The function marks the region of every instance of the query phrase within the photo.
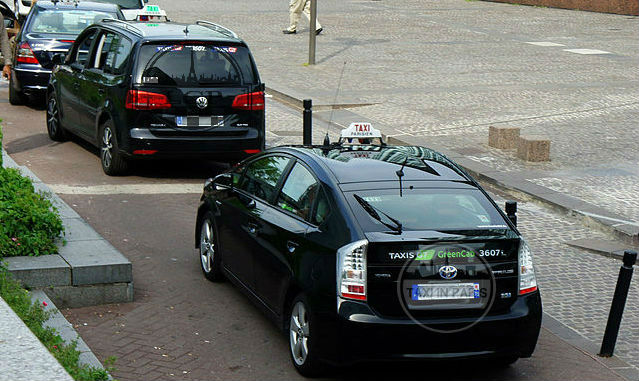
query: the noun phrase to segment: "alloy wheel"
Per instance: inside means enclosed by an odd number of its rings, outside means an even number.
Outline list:
[[[101,158],[105,168],[110,168],[112,161],[113,137],[112,131],[110,127],[106,126],[103,131],[101,150]]]
[[[51,96],[48,104],[47,113],[47,126],[49,130],[49,136],[56,136],[59,126],[59,117],[57,103],[55,97]]]
[[[202,268],[206,273],[210,273],[212,269],[212,265],[214,257],[215,252],[214,235],[212,223],[206,218],[202,224],[200,239],[200,253]]]
[[[308,316],[308,312],[303,302],[299,301],[294,306],[291,313],[289,334],[290,344],[290,348],[293,358],[297,365],[301,366],[306,362],[308,355],[308,341],[310,336],[310,332]]]

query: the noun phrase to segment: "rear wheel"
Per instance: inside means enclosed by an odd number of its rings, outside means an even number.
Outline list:
[[[316,329],[312,312],[305,297],[301,293],[293,301],[289,316],[289,343],[290,353],[293,364],[298,372],[305,377],[315,377],[320,375],[322,370],[322,365],[318,358],[315,343],[317,337],[322,334]]]
[[[211,281],[219,281],[223,279],[223,276],[221,268],[221,260],[217,238],[217,232],[214,223],[213,215],[211,212],[207,212],[203,217],[200,225],[199,248],[201,268],[206,278]]]
[[[119,151],[112,121],[108,120],[102,126],[100,130],[100,154],[101,162],[104,173],[110,176],[116,176],[124,174],[128,168],[128,164]]]
[[[25,95],[14,88],[14,83],[13,74],[10,78],[9,91],[9,101],[11,105],[23,105],[25,102]]]
[[[51,92],[48,96],[47,105],[47,116],[46,114],[47,122],[47,131],[50,138],[55,141],[65,141],[67,137],[65,131],[61,125],[60,120],[60,114],[55,92]]]

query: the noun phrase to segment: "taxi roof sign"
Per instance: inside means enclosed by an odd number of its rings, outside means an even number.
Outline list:
[[[350,124],[348,128],[341,130],[341,139],[348,139],[357,138],[361,139],[372,138],[377,138],[382,139],[382,135],[380,131],[374,128],[371,123],[363,122],[355,122]]]

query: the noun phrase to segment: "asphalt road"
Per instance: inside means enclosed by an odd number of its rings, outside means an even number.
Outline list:
[[[36,107],[13,107],[7,103],[6,82],[0,88],[0,116],[3,120],[4,148],[19,164],[27,166],[54,189],[63,190],[61,197],[133,263],[134,287],[134,302],[130,304],[101,306],[63,311],[102,362],[111,355],[117,357],[115,377],[120,380],[157,380],[174,379],[197,380],[233,379],[252,380],[279,379],[301,379],[290,364],[286,338],[236,289],[227,283],[214,284],[204,280],[199,267],[199,259],[193,248],[194,219],[199,197],[198,188],[206,178],[214,175],[224,167],[207,162],[149,163],[140,166],[133,175],[125,177],[108,177],[102,173],[95,149],[78,141],[54,143],[46,136],[44,112]],[[365,370],[345,369],[337,377],[350,379],[403,378],[424,377],[424,367],[432,378],[488,380],[621,380],[596,359],[569,345],[543,328],[537,351],[531,359],[525,359],[506,369],[491,370],[481,363],[418,365],[387,364],[368,365]],[[285,120],[282,116],[292,111],[270,100],[269,107],[270,121]],[[272,122],[270,129],[286,129]]]

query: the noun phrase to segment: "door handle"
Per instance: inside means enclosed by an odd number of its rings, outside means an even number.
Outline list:
[[[299,244],[293,241],[289,240],[288,242],[287,240],[287,248],[289,252],[289,253],[293,254],[296,250],[298,248]]]
[[[248,230],[248,232],[253,235],[257,235],[258,229],[258,228],[257,224],[253,223],[249,223],[247,224]]]
[[[105,94],[105,90],[101,88],[99,90],[98,88],[98,92],[100,95],[104,95]]]
[[[254,199],[250,199],[246,204],[246,208],[249,209],[255,209],[257,205]]]

